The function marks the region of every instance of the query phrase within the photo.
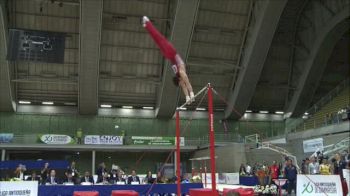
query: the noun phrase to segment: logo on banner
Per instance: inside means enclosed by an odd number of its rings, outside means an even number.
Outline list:
[[[0,136],[0,143],[11,143],[13,139],[14,135],[13,133],[1,133]]]
[[[50,134],[47,134],[40,136],[40,140],[44,143],[49,144],[70,144],[74,143],[74,139],[67,135]]]
[[[93,144],[114,145],[123,145],[123,136],[104,135],[103,135],[86,135],[84,139],[84,143],[87,144]]]
[[[297,195],[314,196],[324,196],[322,195],[335,196],[342,195],[342,189],[341,185],[340,176],[338,175],[298,175],[297,178]]]
[[[31,181],[11,182],[3,181],[1,182],[0,183],[0,195],[3,196],[8,196],[12,195],[21,196],[37,196],[38,194],[38,182],[36,181]]]

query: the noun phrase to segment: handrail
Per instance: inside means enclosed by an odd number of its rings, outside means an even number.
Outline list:
[[[288,151],[283,148],[280,147],[272,144],[268,142],[262,142],[260,146],[260,149],[266,149],[279,153],[288,157],[292,158],[296,167],[297,167],[298,171],[300,171],[299,165],[298,164],[296,156],[295,156]]]

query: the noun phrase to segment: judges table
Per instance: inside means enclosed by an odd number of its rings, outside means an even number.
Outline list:
[[[98,191],[100,196],[110,196],[113,190],[133,190],[137,192],[141,195],[145,195],[149,192],[150,194],[157,193],[177,193],[177,184],[154,184],[152,188],[150,184],[143,185],[95,185],[85,186],[79,185],[75,186],[53,185],[39,185],[39,196],[72,196],[74,191]],[[182,193],[189,193],[189,189],[198,188],[203,188],[203,184],[199,183],[188,183],[184,184],[181,184],[181,189]]]
[[[250,186],[254,186],[259,184],[258,178],[255,176],[240,176],[239,179],[239,181],[241,185]]]

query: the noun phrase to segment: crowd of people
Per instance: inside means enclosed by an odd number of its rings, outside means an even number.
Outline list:
[[[166,178],[161,171],[158,171],[155,177],[153,177],[152,172],[148,171],[146,176],[143,178],[141,178],[137,175],[136,170],[132,170],[129,175],[128,175],[118,167],[113,165],[109,171],[104,162],[100,163],[96,171],[97,179],[94,179],[90,172],[86,170],[82,175],[79,171],[76,166],[76,162],[72,161],[70,165],[67,168],[64,173],[64,178],[60,178],[57,174],[55,169],[51,169],[49,163],[45,163],[44,167],[40,170],[40,174],[35,171],[32,171],[29,177],[25,178],[27,171],[26,167],[21,164],[17,167],[14,173],[16,179],[24,180],[29,181],[37,181],[43,185],[70,184],[75,184],[73,185],[82,184],[102,184],[106,185],[111,184],[137,184],[170,183],[175,183],[177,178],[176,175],[170,179]],[[181,183],[188,183],[191,181],[186,173],[181,178]]]
[[[247,176],[257,176],[260,186],[264,186],[274,184],[274,179],[283,178],[287,179],[287,192],[290,194],[293,190],[296,191],[296,181],[298,173],[302,174],[313,175],[340,175],[342,181],[344,180],[343,169],[350,169],[350,156],[349,151],[345,150],[340,153],[336,153],[332,159],[328,162],[328,158],[323,156],[321,152],[316,154],[318,155],[314,157],[303,159],[299,172],[297,166],[293,164],[292,158],[284,157],[284,163],[280,162],[278,165],[276,161],[272,161],[270,166],[265,160],[261,163],[256,162],[253,166],[241,164],[239,171],[240,175]]]

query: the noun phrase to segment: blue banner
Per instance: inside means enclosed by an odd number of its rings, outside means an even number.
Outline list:
[[[54,169],[65,169],[69,166],[69,162],[64,160],[43,160],[37,161],[31,160],[33,161],[23,160],[12,160],[10,161],[0,161],[0,169],[15,169],[17,168],[19,164],[25,165],[27,170],[34,169],[39,169],[43,168],[45,163],[48,162],[49,164],[49,168]]]

